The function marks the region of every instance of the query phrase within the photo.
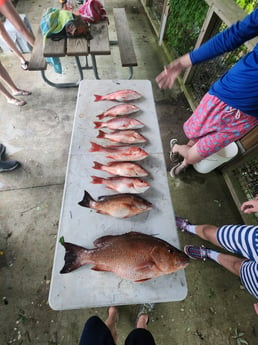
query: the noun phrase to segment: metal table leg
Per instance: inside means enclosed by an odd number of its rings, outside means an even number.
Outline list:
[[[77,67],[79,74],[79,78],[77,82],[60,83],[56,83],[49,80],[46,75],[44,70],[41,70],[41,74],[44,81],[49,85],[53,87],[60,88],[65,88],[78,87],[80,81],[83,80],[83,69],[81,65],[80,60],[78,56],[75,56],[75,59]]]

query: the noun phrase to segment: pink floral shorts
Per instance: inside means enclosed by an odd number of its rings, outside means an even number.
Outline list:
[[[184,131],[188,139],[197,143],[197,151],[201,157],[205,158],[218,151],[232,142],[237,140],[242,137],[258,124],[258,120],[254,117],[246,114],[226,104],[215,96],[206,93],[205,95],[196,109],[189,119],[184,124]]]

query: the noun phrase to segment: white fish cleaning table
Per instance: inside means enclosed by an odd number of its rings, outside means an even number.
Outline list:
[[[156,236],[168,242],[176,247],[180,248],[168,183],[166,168],[151,83],[146,80],[84,80],[80,81],[66,176],[52,274],[49,296],[49,304],[55,310],[75,309],[116,305],[122,305],[176,301],[184,299],[187,294],[187,288],[184,269],[179,271],[140,283],[131,282],[123,279],[110,272],[97,272],[90,269],[90,265],[84,266],[72,272],[65,274],[59,273],[64,264],[65,249],[58,241],[63,236],[64,240],[88,248],[93,248],[93,241],[99,237],[106,235],[116,235],[131,231],[137,231]],[[109,141],[102,139],[97,139],[98,130],[94,128],[94,121],[98,121],[97,115],[119,103],[108,101],[94,102],[94,94],[104,95],[122,89],[132,89],[142,94],[144,98],[129,102],[138,106],[142,111],[129,115],[143,122],[146,126],[139,131],[148,139],[147,143],[139,145],[148,153],[148,157],[138,163],[151,174],[145,179],[152,185],[142,196],[153,204],[153,209],[148,212],[132,217],[124,219],[119,219],[106,215],[99,214],[94,210],[79,206],[78,202],[82,200],[85,189],[96,199],[102,195],[111,195],[116,193],[101,185],[91,183],[91,176],[109,177],[110,175],[100,170],[93,169],[93,160],[105,164],[111,160],[105,159],[105,154],[100,152],[90,152],[91,140],[101,145],[113,145]]]

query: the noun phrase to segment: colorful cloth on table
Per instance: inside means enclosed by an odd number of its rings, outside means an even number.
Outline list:
[[[253,50],[244,56],[209,88],[209,93],[217,97],[226,104],[258,119],[258,44],[256,44]],[[258,36],[258,8],[242,20],[234,24],[227,29],[219,33],[203,44],[198,48],[190,52],[190,56],[192,64],[196,64],[218,56],[226,52],[231,51],[240,46],[245,42],[257,36]]]
[[[247,259],[242,264],[240,270],[240,278],[243,285],[249,293],[258,299],[258,226],[244,225],[224,225],[226,226],[219,227],[217,233],[217,239],[221,246],[227,250],[231,252],[239,255]]]
[[[52,34],[56,34],[62,31],[67,23],[72,20],[73,20],[73,14],[69,11],[61,10],[54,8],[48,8],[44,15],[42,16],[40,24],[40,28],[42,33],[44,42],[45,42],[46,38],[50,33]],[[61,63],[59,57],[49,57],[45,60],[52,65],[53,65],[55,72],[61,74],[62,72],[62,68]]]
[[[207,93],[202,99],[200,103],[192,115],[184,124],[184,131],[189,140],[196,142],[197,147],[197,151],[202,158],[205,158],[218,151],[232,142],[237,140],[242,137],[258,124],[258,121],[252,116],[245,114],[239,110],[229,106],[216,97]]]

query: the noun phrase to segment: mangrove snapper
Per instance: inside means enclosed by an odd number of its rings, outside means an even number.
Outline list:
[[[146,212],[152,209],[152,204],[138,195],[130,194],[117,194],[113,195],[101,196],[95,201],[88,192],[84,190],[84,196],[82,201],[78,203],[81,206],[88,208],[95,209],[97,213],[105,214],[112,216],[116,218],[126,218],[134,216],[141,213]]]
[[[60,273],[68,273],[84,265],[94,265],[90,268],[95,271],[99,271],[112,272],[124,279],[136,282],[143,282],[156,277],[169,274],[185,268],[189,263],[189,259],[187,255],[167,242],[159,238],[139,232],[129,232],[121,235],[107,235],[99,238],[94,241],[95,248],[89,249],[71,243],[63,242],[62,244],[65,248],[65,255],[64,257],[65,263]]]

